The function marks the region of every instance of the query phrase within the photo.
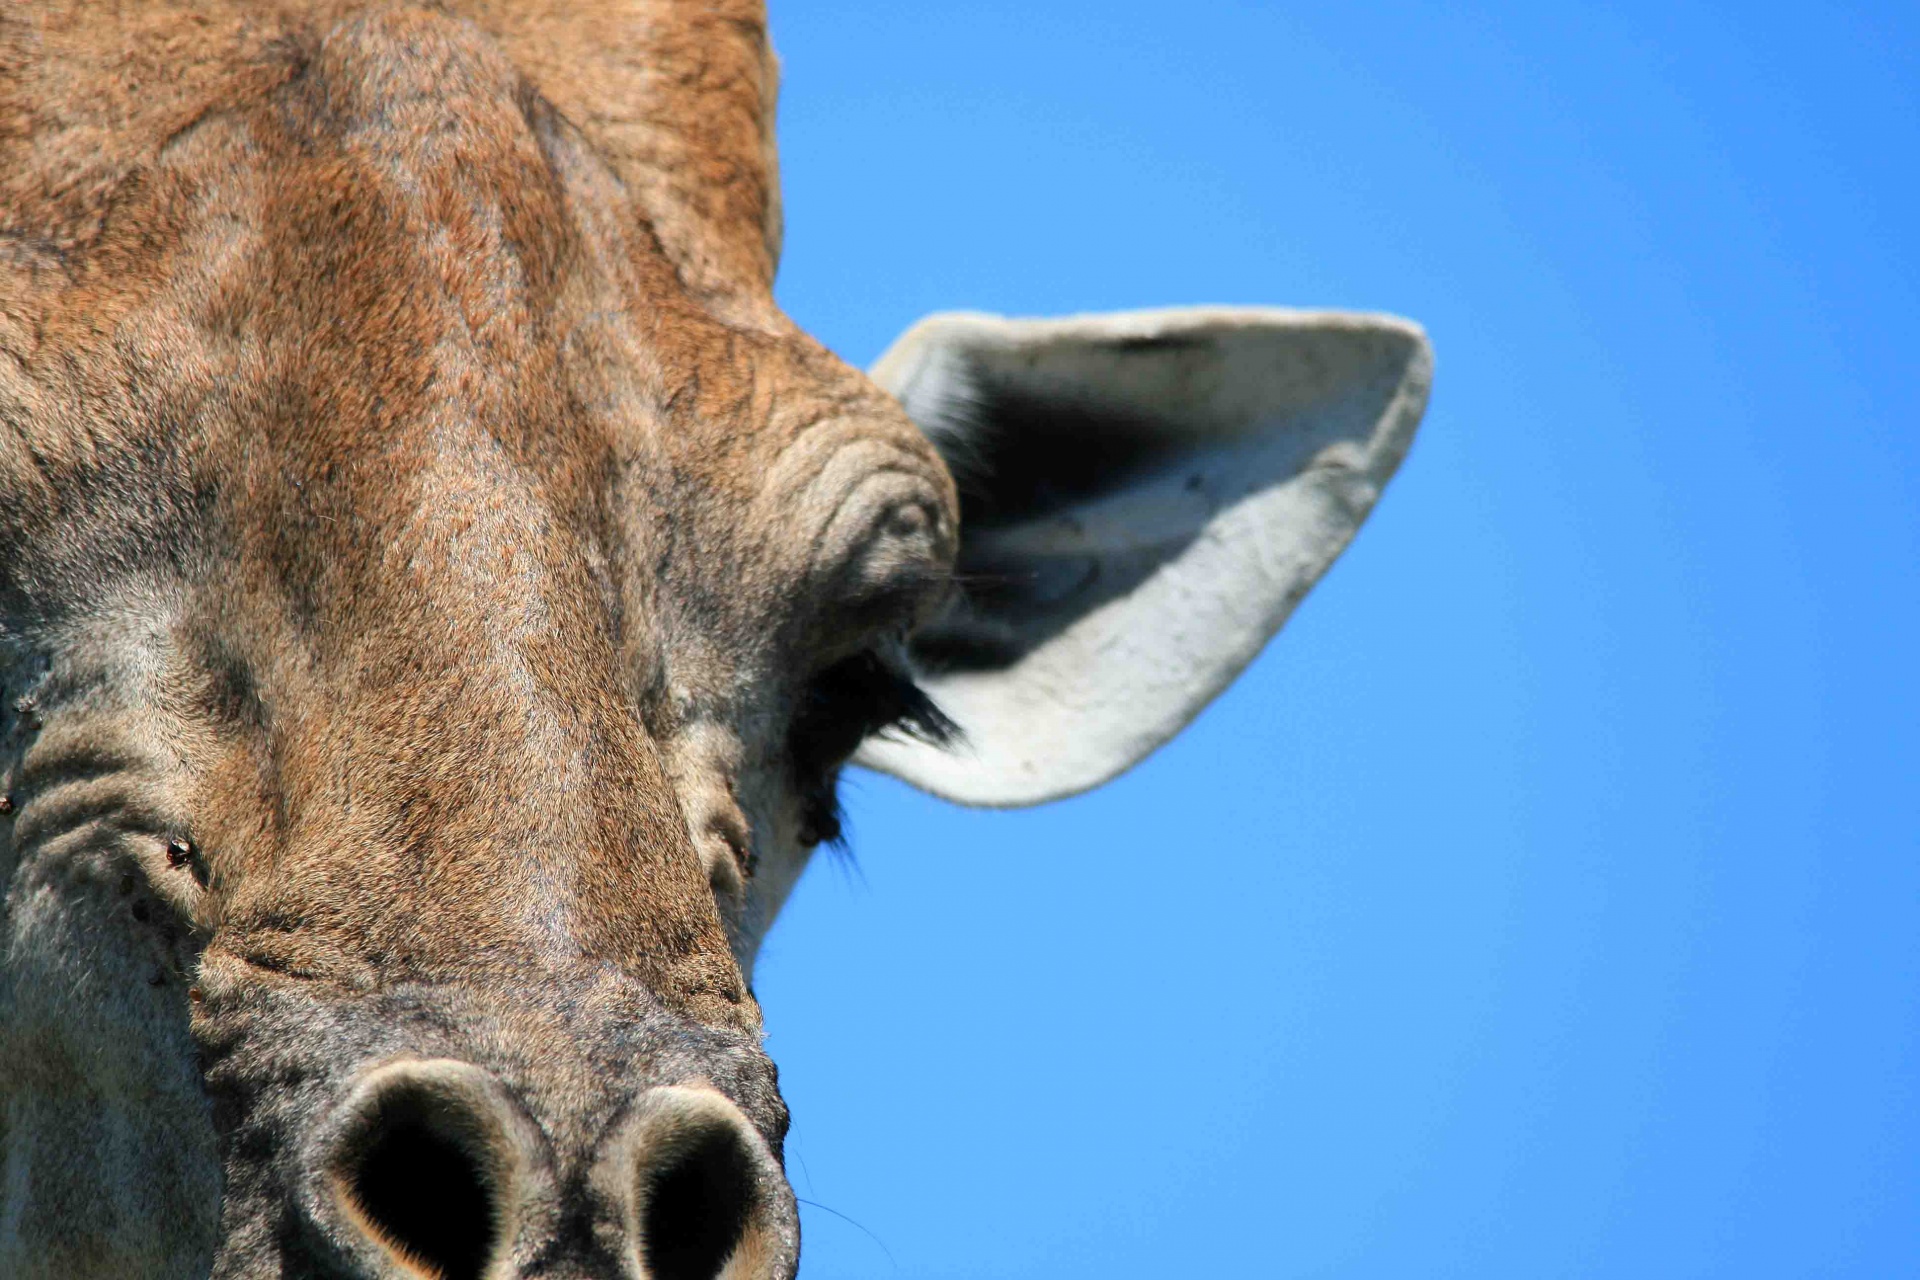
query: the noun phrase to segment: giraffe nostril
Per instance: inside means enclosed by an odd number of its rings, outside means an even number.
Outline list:
[[[736,1248],[745,1229],[754,1194],[753,1161],[731,1127],[715,1127],[690,1135],[660,1155],[659,1162],[644,1172],[642,1233],[648,1270],[652,1280],[713,1280]]]
[[[473,1155],[425,1114],[408,1114],[412,1109],[403,1103],[378,1122],[378,1130],[344,1181],[354,1205],[381,1238],[410,1259],[431,1269],[442,1280],[479,1280],[493,1240],[496,1214],[491,1187]]]
[[[351,1116],[334,1147],[329,1170],[339,1203],[354,1226],[380,1250],[433,1280],[481,1280],[503,1243],[508,1170],[501,1123],[488,1098],[430,1069],[437,1064],[419,1064],[428,1070],[391,1070],[365,1084],[350,1105]]]
[[[798,1238],[793,1198],[772,1148],[734,1102],[703,1084],[657,1086],[641,1095],[610,1141],[592,1177],[605,1194],[628,1200],[627,1225],[641,1273],[649,1280],[791,1280],[797,1266]]]

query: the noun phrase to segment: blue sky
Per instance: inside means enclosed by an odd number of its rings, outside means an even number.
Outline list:
[[[1394,310],[1427,325],[1439,357],[1434,399],[1417,447],[1358,541],[1249,672],[1176,743],[1098,794],[1025,813],[968,813],[867,775],[847,786],[856,864],[818,860],[770,938],[756,982],[796,1123],[789,1147],[812,1280],[1049,1277],[1894,1277],[1920,1274],[1920,401],[1913,349],[1920,332],[1920,19],[1911,6],[1250,4],[980,2],[940,6],[771,0],[786,76],[781,125],[789,231],[781,299],[823,341],[863,365],[922,313],[959,307],[1030,315],[1211,301]]]

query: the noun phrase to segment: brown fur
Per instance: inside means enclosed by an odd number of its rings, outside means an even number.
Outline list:
[[[411,1055],[460,1057],[494,1072],[554,1141],[556,1169],[582,1161],[637,1089],[707,1079],[731,1094],[777,1152],[784,1121],[740,964],[804,858],[781,732],[812,674],[908,621],[940,593],[958,516],[947,471],[893,402],[792,327],[770,300],[780,229],[771,135],[773,71],[758,0],[465,6],[449,11],[367,4],[208,3],[13,7],[0,16],[0,669],[8,700],[0,854],[14,964],[6,1035],[8,1168],[43,1181],[12,1264],[45,1275],[330,1274],[326,1241],[298,1243],[280,1216],[304,1170],[286,1153],[366,1063]],[[65,1026],[51,976],[87,947],[100,1025]],[[225,1219],[156,1226],[171,1205],[207,1196],[208,1116],[224,1152]],[[122,1135],[112,1157],[27,1155],[58,1123]],[[84,1198],[90,1185],[111,1204],[93,1237],[61,1239],[51,1190]],[[177,1198],[117,1186],[161,1159],[187,1162]]]

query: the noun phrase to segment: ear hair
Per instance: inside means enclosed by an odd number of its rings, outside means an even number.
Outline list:
[[[991,467],[988,460],[993,441],[992,403],[979,362],[964,351],[948,348],[935,351],[912,386],[901,393],[902,406],[940,453],[962,493],[981,491],[990,477]]]

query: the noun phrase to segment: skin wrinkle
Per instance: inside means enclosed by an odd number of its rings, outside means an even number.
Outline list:
[[[774,77],[759,4],[744,0],[458,6],[459,14],[374,3],[136,5],[111,22],[79,2],[0,14],[0,242],[0,439],[0,682],[12,700],[42,663],[33,715],[7,713],[0,763],[25,800],[0,826],[9,966],[0,983],[0,1101],[8,1117],[0,1273],[31,1276],[320,1276],[341,1247],[325,1224],[290,1231],[308,1136],[369,1065],[408,1056],[453,1056],[489,1071],[551,1143],[555,1177],[580,1186],[612,1126],[652,1084],[705,1080],[731,1099],[777,1160],[787,1121],[743,968],[804,860],[785,733],[812,673],[846,645],[819,590],[843,574],[834,516],[879,469],[929,507],[946,535],[896,553],[905,580],[941,580],[958,511],[944,467],[892,401],[791,325],[770,300],[779,233],[770,138]],[[523,1248],[569,1276],[622,1248],[611,1211],[574,1230],[529,1217]],[[768,1267],[789,1268],[798,1243],[784,1186],[764,1203]],[[93,1196],[117,1206],[91,1238],[68,1241],[66,1205]],[[65,1086],[24,1065],[35,1058],[80,1063]],[[143,1164],[175,1170],[170,1189],[135,1187]],[[791,502],[771,496],[775,475],[808,477]],[[715,901],[716,857],[742,871]],[[191,867],[167,861],[174,836],[192,839]]]

